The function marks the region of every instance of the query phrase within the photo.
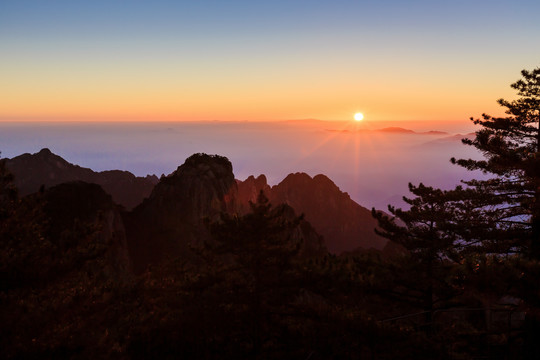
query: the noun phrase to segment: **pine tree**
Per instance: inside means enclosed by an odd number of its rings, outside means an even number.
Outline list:
[[[460,210],[456,205],[456,191],[445,191],[420,184],[416,187],[409,183],[409,191],[417,197],[413,198],[402,197],[404,201],[411,206],[409,210],[403,210],[389,205],[388,210],[394,217],[389,217],[383,213],[372,209],[372,215],[377,219],[380,230],[375,230],[377,234],[404,247],[407,251],[404,259],[399,259],[397,275],[398,285],[407,287],[409,293],[407,297],[416,298],[426,312],[426,322],[430,324],[437,299],[443,300],[451,296],[448,292],[451,288],[447,280],[449,274],[448,267],[454,261],[459,261],[458,224],[461,217]]]
[[[250,352],[252,358],[257,358],[261,353],[264,340],[268,335],[264,329],[269,327],[271,309],[279,308],[289,301],[290,292],[289,285],[294,267],[293,262],[298,253],[301,245],[298,239],[293,239],[292,233],[299,224],[302,217],[291,216],[286,205],[273,207],[261,190],[256,203],[250,203],[251,212],[243,216],[232,215],[223,213],[219,222],[208,224],[213,240],[205,244],[203,255],[211,260],[212,267],[221,274],[223,283],[227,284],[229,289],[235,289],[235,294],[231,298],[230,307],[236,309],[246,308],[247,312],[243,314],[249,329],[252,345]],[[220,295],[220,301],[225,301],[225,295]]]
[[[451,161],[470,170],[479,170],[491,176],[488,180],[475,180],[464,182],[476,192],[468,201],[479,215],[473,221],[487,229],[491,227],[491,231],[479,235],[477,241],[488,245],[491,249],[495,243],[504,244],[498,248],[507,252],[516,251],[535,259],[540,259],[540,79],[540,67],[532,71],[522,70],[522,78],[510,86],[517,90],[518,99],[510,101],[499,99],[497,103],[506,108],[507,117],[493,117],[484,113],[481,119],[471,119],[475,124],[483,126],[476,133],[475,140],[464,139],[463,143],[475,147],[485,156],[485,160],[459,159],[452,158]]]
[[[286,213],[287,208],[283,206],[273,207],[261,190],[256,203],[250,203],[251,212],[241,217],[225,213],[221,214],[221,221],[209,224],[209,228],[212,235],[213,241],[206,244],[206,248],[215,254],[234,254],[236,263],[240,265],[248,272],[255,282],[261,282],[273,274],[277,275],[288,267],[291,260],[298,253],[300,244],[293,242],[291,237],[292,231],[299,223],[302,217],[294,217],[290,220]]]

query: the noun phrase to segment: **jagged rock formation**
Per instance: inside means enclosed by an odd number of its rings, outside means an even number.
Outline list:
[[[47,186],[75,180],[82,180],[99,184],[112,196],[113,200],[129,209],[144,198],[149,197],[132,211],[123,213],[130,253],[138,272],[150,263],[160,262],[164,257],[190,254],[192,246],[203,243],[209,236],[204,220],[217,221],[221,212],[243,215],[251,210],[249,202],[255,202],[260,191],[264,192],[274,206],[286,203],[296,215],[305,214],[305,220],[300,225],[295,236],[304,238],[305,243],[304,253],[318,253],[325,246],[331,252],[336,254],[361,248],[373,248],[381,250],[386,242],[372,231],[376,224],[369,211],[357,204],[324,175],[318,175],[313,178],[303,173],[290,174],[278,185],[270,187],[265,176],[249,177],[243,181],[235,180],[230,161],[218,155],[194,154],[172,174],[162,177],[154,188],[155,177],[137,178],[129,172],[115,171],[96,172],[72,164],[44,149],[35,155],[25,154],[6,161],[8,168],[15,173],[17,185],[23,195],[37,190],[43,185]],[[324,237],[324,246],[321,242],[318,233]]]
[[[124,214],[128,234],[130,253],[133,260],[136,272],[141,272],[150,264],[159,263],[167,258],[181,257],[194,260],[193,248],[199,246],[209,239],[208,227],[205,222],[219,221],[221,213],[239,214],[240,210],[245,214],[250,207],[248,203],[240,201],[247,189],[241,186],[241,195],[232,171],[232,165],[228,159],[219,155],[195,154],[190,157],[174,172],[161,180],[156,186],[149,198],[131,212]],[[297,229],[291,234],[291,238],[303,240],[301,253],[307,256],[324,253],[320,237],[308,223],[302,221]],[[289,220],[295,217],[294,209],[288,208],[284,213]]]
[[[274,194],[273,190],[267,183],[267,179],[265,175],[261,174],[256,178],[250,175],[245,181],[236,180],[238,189],[237,202],[237,212],[240,214],[245,214],[249,212],[251,208],[250,203],[255,203],[261,191],[271,200]],[[301,250],[301,255],[310,256],[315,256],[324,255],[327,249],[324,243],[324,238],[317,231],[314,225],[307,220],[303,219],[295,230],[291,235],[291,240],[296,241],[302,239],[304,244]],[[278,199],[274,199],[273,204],[276,208],[280,206],[286,207],[284,213],[288,221],[292,221],[294,217],[302,213],[296,209],[285,201]]]
[[[326,255],[328,251],[324,243],[324,239],[309,222],[302,218],[296,228],[294,228],[290,234],[286,234],[292,243],[298,243],[302,244],[299,250],[299,255],[303,257],[317,257]],[[291,222],[299,215],[292,207],[286,204],[281,204],[276,207],[276,211],[283,210],[284,219]]]
[[[187,256],[191,254],[190,248],[203,242],[209,237],[208,232],[203,222],[206,219],[217,219],[220,213],[231,211],[235,208],[234,204],[236,185],[232,169],[232,165],[227,158],[215,155],[195,154],[190,157],[171,174],[161,179],[147,199],[130,213],[126,213],[124,217],[127,225],[130,251],[137,272],[144,270],[148,264],[162,262],[166,257]]]
[[[271,201],[276,203],[281,202],[288,204],[299,213],[305,214],[306,220],[313,224],[315,228],[325,239],[325,244],[330,252],[339,253],[361,247],[368,249],[372,247],[378,249],[382,249],[387,241],[375,234],[374,229],[377,224],[370,211],[354,202],[347,193],[342,192],[328,177],[319,174],[312,178],[304,173],[289,174],[282,182],[272,188]]]
[[[267,184],[267,180],[265,175],[259,175],[257,178],[250,176],[244,181],[237,180],[238,193],[237,198],[237,210],[240,214],[244,214],[250,211],[249,202],[255,203],[260,192],[262,191],[268,197],[271,193],[271,187]]]
[[[82,181],[101,185],[106,192],[110,194],[115,202],[130,209],[141,203],[144,198],[148,196],[158,180],[157,176],[138,177],[127,171],[114,170],[98,172],[69,163],[59,156],[54,154],[48,149],[43,149],[39,152],[34,154],[27,153],[10,159],[6,159],[7,168],[15,175],[15,183],[21,195],[25,195],[37,192],[42,186],[46,188],[63,183],[73,181]]]
[[[262,190],[274,205],[284,203],[290,205],[298,214],[305,213],[305,219],[314,227],[316,231],[324,237],[325,245],[330,252],[338,254],[342,252],[354,250],[360,247],[366,249],[373,248],[382,250],[387,240],[375,234],[373,230],[377,224],[370,211],[354,202],[347,193],[342,192],[329,178],[323,175],[317,175],[312,178],[304,173],[289,174],[281,183],[270,188],[266,183],[266,179],[263,174],[256,179],[251,176],[243,182],[239,182],[240,201],[254,201],[253,195]]]
[[[175,172],[161,179],[150,196],[140,208],[148,209],[155,206],[161,210],[165,210],[177,220],[179,218],[191,220],[197,220],[206,216],[213,217],[221,212],[231,212],[235,207],[234,203],[236,196],[236,185],[230,161],[226,158],[218,155],[194,154],[187,159],[183,165],[179,166]]]

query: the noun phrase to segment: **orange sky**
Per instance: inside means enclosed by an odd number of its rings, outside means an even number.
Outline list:
[[[322,1],[311,7],[279,1],[271,6],[234,0],[224,8],[216,2],[213,7],[176,5],[159,1],[153,6],[138,1],[128,8],[102,1],[83,4],[61,1],[45,6],[36,0],[23,4],[1,4],[0,12],[0,121],[50,120],[277,120],[314,118],[326,120],[347,120],[362,111],[369,120],[463,120],[486,113],[503,115],[495,100],[514,96],[509,84],[519,79],[519,70],[538,67],[540,48],[535,46],[540,28],[528,5],[519,1],[509,5],[496,1],[485,7],[458,3],[446,5],[420,1],[406,6],[395,0],[393,6],[349,4],[341,6]],[[497,19],[509,24],[505,29],[495,26]]]
[[[331,120],[352,119],[354,112],[363,112],[368,120],[457,120],[480,115],[482,111],[493,114],[501,112],[495,100],[500,97],[513,97],[512,92],[508,85],[516,76],[510,80],[509,76],[490,79],[489,83],[470,77],[454,75],[453,79],[434,79],[403,76],[391,82],[360,70],[331,79],[322,75],[310,81],[309,76],[317,76],[314,72],[292,74],[285,79],[266,77],[255,79],[243,74],[208,74],[203,77],[186,80],[187,74],[166,77],[152,76],[135,68],[126,70],[119,64],[102,70],[97,66],[88,66],[85,70],[64,68],[60,71],[54,71],[45,66],[28,69],[23,66],[17,71],[3,76],[4,82],[12,85],[0,88],[0,116],[6,120],[109,120],[270,120],[312,118]],[[76,68],[85,66],[79,62]],[[482,85],[473,86],[476,81]]]

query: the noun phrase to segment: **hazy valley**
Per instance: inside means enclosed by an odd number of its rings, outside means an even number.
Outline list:
[[[98,171],[115,170],[129,171],[138,176],[169,174],[187,157],[195,153],[219,154],[232,160],[236,178],[243,180],[250,176],[264,174],[270,185],[276,185],[290,173],[303,172],[311,176],[322,174],[329,177],[343,191],[347,192],[355,202],[367,208],[375,207],[384,210],[389,203],[403,205],[400,198],[408,193],[407,184],[420,182],[443,188],[451,188],[463,180],[479,176],[449,163],[450,156],[480,158],[474,148],[461,144],[460,139],[475,129],[467,122],[445,123],[415,122],[407,126],[400,122],[357,123],[304,120],[272,123],[237,122],[137,123],[0,123],[0,140],[2,156],[10,158],[25,153],[36,153],[43,148],[50,148],[52,152],[72,163]],[[391,128],[395,131],[379,131]]]

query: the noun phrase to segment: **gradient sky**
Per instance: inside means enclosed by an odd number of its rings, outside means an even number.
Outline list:
[[[442,1],[393,0],[353,1],[284,0],[262,1],[113,1],[0,0],[0,120],[271,120],[313,118],[329,120],[351,119],[354,112],[361,111],[371,120],[461,120],[487,112],[495,115],[502,114],[495,100],[501,97],[511,98],[514,94],[508,85],[519,78],[521,69],[540,67],[540,0]]]

